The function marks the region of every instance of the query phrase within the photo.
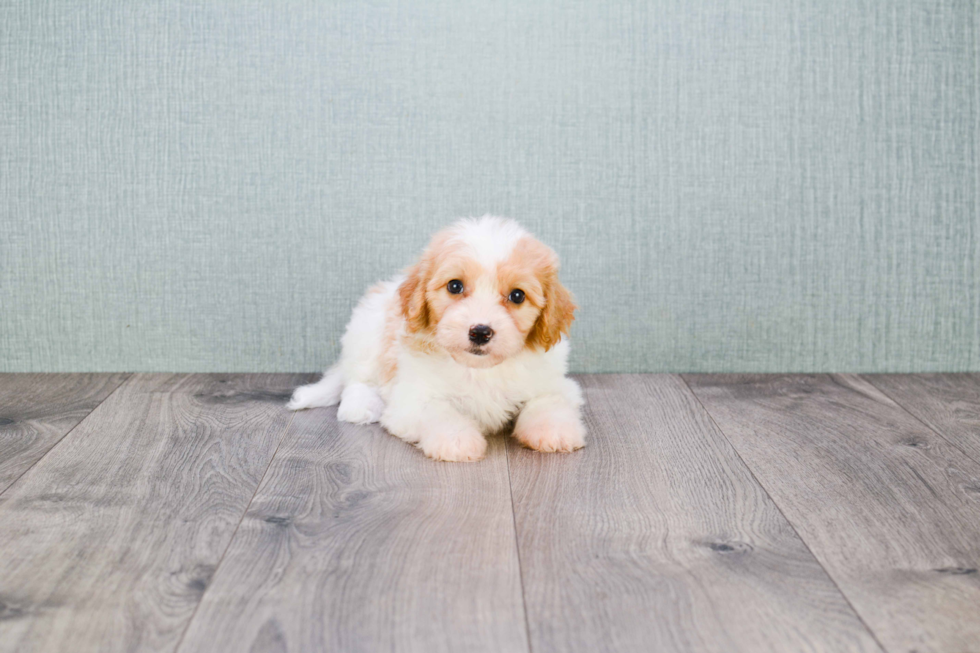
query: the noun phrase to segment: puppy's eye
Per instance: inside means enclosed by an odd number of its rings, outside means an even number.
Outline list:
[[[520,304],[524,301],[525,297],[525,292],[519,289],[515,289],[510,292],[509,299],[513,304]]]
[[[462,281],[455,279],[450,281],[447,285],[447,289],[449,293],[454,294],[459,294],[463,292],[464,287]]]

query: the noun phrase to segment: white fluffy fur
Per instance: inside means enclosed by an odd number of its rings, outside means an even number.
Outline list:
[[[343,338],[341,359],[317,383],[297,388],[287,407],[294,410],[339,404],[337,419],[360,424],[379,421],[390,433],[421,448],[426,455],[438,460],[469,461],[481,459],[487,446],[484,436],[499,431],[514,420],[514,435],[523,445],[542,451],[568,452],[585,445],[585,429],[580,418],[581,392],[577,384],[566,376],[569,345],[565,338],[546,351],[521,344],[516,349],[505,341],[519,332],[500,321],[508,319],[498,291],[484,280],[474,291],[466,311],[447,311],[437,330],[441,337],[463,339],[471,323],[493,324],[505,352],[501,361],[489,367],[474,367],[483,361],[463,362],[437,343],[424,351],[406,344],[408,336],[398,291],[406,276],[400,275],[374,287],[358,302]],[[529,235],[513,221],[486,217],[475,220],[464,220],[451,227],[452,242],[465,244],[465,253],[489,271],[512,255],[515,244]],[[385,381],[384,357],[393,345],[398,364],[393,377]]]

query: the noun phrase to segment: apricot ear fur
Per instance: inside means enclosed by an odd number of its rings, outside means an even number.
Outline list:
[[[425,257],[406,271],[406,279],[401,284],[398,289],[402,313],[406,320],[407,329],[411,332],[416,332],[425,329],[429,326],[429,313],[426,298],[426,287],[428,279],[429,265],[429,257]]]
[[[545,276],[544,285],[545,306],[528,336],[527,342],[530,346],[542,348],[546,351],[557,344],[563,334],[567,335],[577,307],[571,294],[559,281],[557,275],[557,269]]]

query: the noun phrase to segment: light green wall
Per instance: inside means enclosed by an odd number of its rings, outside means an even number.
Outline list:
[[[369,283],[408,264],[431,232],[456,216],[492,212],[516,217],[558,250],[582,310],[573,332],[574,367],[581,371],[857,371],[980,370],[980,11],[973,1],[766,0],[621,2],[552,0],[373,2],[52,2],[13,0],[0,10],[0,370],[320,370],[332,361],[351,305]]]

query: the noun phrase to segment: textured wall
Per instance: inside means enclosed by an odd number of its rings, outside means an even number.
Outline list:
[[[517,217],[563,254],[566,280],[583,306],[573,334],[574,367],[587,371],[980,370],[980,11],[972,0],[786,0],[571,2],[552,0],[373,2],[54,2],[7,0],[0,10],[0,370],[317,370],[332,362],[351,305],[369,282],[407,265],[432,231],[455,216],[493,212]]]

